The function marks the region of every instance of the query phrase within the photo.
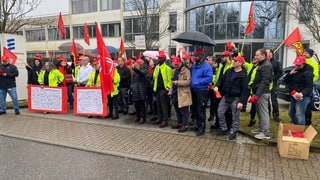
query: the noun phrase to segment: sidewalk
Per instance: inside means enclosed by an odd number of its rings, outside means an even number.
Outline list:
[[[239,135],[236,141],[229,141],[224,138],[219,138],[209,132],[203,137],[196,137],[192,131],[184,134],[180,134],[170,128],[160,129],[156,126],[150,125],[149,121],[143,125],[135,124],[133,116],[123,116],[118,120],[101,119],[97,118],[88,119],[87,117],[75,116],[72,114],[53,114],[31,113],[22,108],[20,117],[15,115],[12,110],[8,110],[7,114],[0,116],[0,135],[15,137],[23,139],[68,147],[139,160],[167,165],[227,176],[248,179],[318,179],[320,176],[320,158],[319,154],[311,153],[308,161],[304,160],[280,158],[276,147],[266,145],[262,143],[255,142],[248,138]]]

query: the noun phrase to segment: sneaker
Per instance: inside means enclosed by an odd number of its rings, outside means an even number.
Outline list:
[[[254,129],[250,131],[252,134],[258,134],[262,132],[258,129]]]
[[[219,126],[218,126],[214,124],[210,126],[210,129],[219,129]]]
[[[110,119],[114,120],[119,119],[119,116],[114,116]]]
[[[162,121],[160,125],[159,124],[159,128],[164,128],[168,126],[168,125],[167,121]]]
[[[182,125],[180,129],[179,128],[178,133],[188,132],[186,131],[188,131],[188,127],[183,125]]]
[[[190,126],[194,126],[196,124],[195,121],[196,120],[191,120],[189,123]]]
[[[248,125],[248,127],[252,127],[256,122],[257,121],[253,119],[252,121],[251,119]]]
[[[221,129],[220,128],[216,134],[218,136],[222,136],[227,135],[228,131],[226,131],[228,130],[224,131]]]
[[[232,134],[231,132],[228,138],[230,140],[235,140],[237,136],[236,133],[232,132]]]
[[[6,111],[2,111],[4,112],[0,112],[0,115],[6,114]]]
[[[196,132],[196,136],[203,136],[205,133],[206,132],[202,129],[200,129]]]
[[[183,126],[180,124],[176,123],[175,125],[170,128],[172,129],[179,129]]]
[[[145,119],[141,119],[139,122],[141,124],[143,124],[147,121]]]
[[[162,122],[162,120],[160,119],[158,119],[151,124],[161,124]]]
[[[15,115],[20,115],[20,111],[19,110],[15,110]]]
[[[270,138],[270,136],[266,136],[265,134],[261,132],[262,133],[260,133],[256,135],[255,136],[256,139],[259,139],[264,140],[262,139],[266,140],[269,140]]]

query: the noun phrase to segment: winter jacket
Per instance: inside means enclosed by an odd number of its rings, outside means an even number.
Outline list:
[[[199,63],[201,64],[193,64],[191,68],[191,88],[193,91],[206,90],[208,89],[208,85],[211,83],[212,83],[213,74],[211,66],[209,65],[207,61],[201,60],[203,61]]]
[[[223,96],[224,96],[227,103],[231,103],[236,98],[234,97],[239,97],[239,101],[243,104],[245,104],[248,98],[248,76],[245,70],[243,68],[241,71],[237,72],[234,71],[234,68],[231,68],[225,73],[217,83],[217,87],[221,87],[223,88],[219,90]]]
[[[39,85],[38,78],[38,76],[40,72],[42,69],[42,65],[41,63],[37,66],[33,64],[30,68],[30,66],[26,66],[26,70],[28,71],[28,84]]]
[[[233,67],[233,61],[229,60],[231,61],[226,62],[225,64],[221,63],[220,63],[215,72],[214,86],[216,86],[216,85],[219,80],[221,75],[224,75],[226,71]]]
[[[301,70],[300,68],[296,74],[292,74],[288,73],[287,74],[284,78],[284,82],[286,82],[289,88],[289,92],[293,91],[291,90],[297,90],[295,91],[300,92],[304,95],[302,96],[310,96],[312,95],[313,85],[313,81],[312,83],[313,77],[313,69],[310,65],[306,64],[305,65]]]
[[[119,89],[120,88],[128,88],[130,87],[131,79],[131,74],[130,70],[127,66],[123,65],[122,67],[118,66],[117,67],[118,72],[120,76],[121,81],[120,79]]]
[[[181,70],[178,76],[177,85],[178,103],[178,107],[180,108],[192,105],[192,99],[190,86],[191,78],[190,70],[185,66],[183,66],[182,65]],[[173,94],[172,93],[173,88],[171,87],[169,91],[169,95]],[[173,72],[173,76],[176,70],[174,68]]]
[[[282,75],[282,67],[279,61],[273,58],[271,58],[270,61],[271,65],[272,63],[273,71],[273,84],[276,85],[278,80]]]
[[[0,70],[5,73],[6,73],[6,76],[0,75],[0,89],[7,89],[11,88],[16,87],[16,77],[18,77],[19,73],[17,67],[15,65],[9,64],[3,65],[5,64],[1,64],[0,66]]]
[[[258,97],[259,98],[262,94],[269,93],[270,93],[270,86],[273,80],[273,69],[272,65],[268,60],[264,59],[263,61],[259,62],[258,66],[256,67],[256,71],[252,86],[252,93]]]
[[[101,82],[100,77],[99,70],[97,70],[99,71],[96,70],[92,71],[87,82],[86,86],[91,87],[99,87],[101,86]],[[97,76],[96,83],[94,83],[94,80],[97,73]]]
[[[164,88],[168,91],[171,85],[172,72],[172,68],[170,67],[165,63],[162,64],[158,64],[155,68],[153,74],[153,78],[154,82],[153,87],[153,91],[156,92],[158,87],[158,79],[160,72],[163,80],[163,82]]]
[[[143,68],[141,69],[133,68],[134,73],[132,82],[131,86],[132,96],[132,101],[135,101],[146,100],[146,91],[147,91],[146,87],[148,82],[146,80],[147,74],[148,76],[148,72],[147,70]]]
[[[63,82],[64,78],[64,76],[60,71],[56,69],[52,69],[49,73],[48,80],[50,88],[51,87],[56,87]],[[47,70],[42,70],[39,75],[38,77],[38,81],[40,85],[44,85],[44,79],[45,71]]]
[[[120,76],[116,68],[115,67],[113,78],[113,89],[114,89],[112,93],[111,91],[111,97],[112,97],[119,94],[119,89],[120,79],[121,81]]]
[[[319,66],[317,62],[312,58],[306,58],[306,64],[309,64],[313,69],[313,82],[317,81],[319,77]]]

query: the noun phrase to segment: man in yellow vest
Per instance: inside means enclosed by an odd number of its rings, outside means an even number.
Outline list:
[[[153,82],[154,80],[153,90],[156,94],[157,107],[158,119],[152,124],[160,124],[158,128],[163,128],[167,126],[168,126],[168,121],[167,123],[169,117],[168,108],[168,103],[169,99],[168,92],[171,86],[172,74],[172,69],[165,63],[166,59],[166,55],[165,54],[160,52],[158,56],[158,64],[155,68],[153,75]]]

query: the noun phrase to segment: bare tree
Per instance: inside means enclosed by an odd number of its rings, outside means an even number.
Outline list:
[[[291,16],[292,16],[299,20],[299,23],[301,23],[305,25],[308,30],[309,30],[315,41],[319,42],[320,44],[320,1],[316,0],[290,0],[292,1],[288,1],[291,11],[289,11]]]
[[[140,22],[142,34],[145,35],[146,44],[146,48],[149,49],[153,49],[157,41],[168,34],[168,29],[172,30],[169,24],[169,23],[163,27],[161,23],[162,28],[161,26],[160,28],[160,17],[162,17],[167,11],[168,13],[168,6],[169,8],[171,4],[175,2],[175,0],[125,0],[125,7],[130,10],[130,11],[133,16],[141,19],[141,22]],[[127,43],[128,41],[133,45],[133,41],[126,39]]]
[[[0,33],[14,33],[19,29],[25,25],[30,24],[34,24],[33,20],[29,19],[25,19],[26,15],[30,12],[36,9],[39,5],[41,1],[42,0],[1,0],[0,5]]]

